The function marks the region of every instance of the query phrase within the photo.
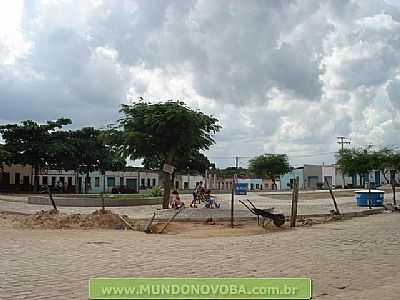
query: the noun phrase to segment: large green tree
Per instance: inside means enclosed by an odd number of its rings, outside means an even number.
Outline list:
[[[107,132],[93,127],[84,127],[80,129],[72,131],[62,131],[56,132],[53,136],[54,142],[53,144],[51,166],[59,169],[74,170],[76,175],[76,184],[75,189],[78,194],[80,191],[78,181],[79,174],[86,174],[84,185],[84,190],[86,194],[89,190],[90,186],[89,181],[89,173],[98,170],[102,171],[109,170],[122,169],[126,164],[126,160],[111,145],[107,144]]]
[[[190,153],[202,150],[207,150],[210,146],[214,144],[213,134],[219,131],[220,127],[216,118],[190,108],[180,101],[169,101],[161,103],[150,103],[141,101],[128,105],[122,105],[121,112],[123,116],[119,121],[119,125],[123,135],[124,139],[122,143],[124,147],[125,153],[129,155],[131,159],[137,159],[142,158],[151,160],[156,157],[160,157],[160,166],[166,164],[173,165],[177,157],[186,156]],[[171,185],[171,174],[164,172],[163,181],[164,190],[163,209],[168,207]]]
[[[49,121],[45,124],[39,124],[31,120],[24,121],[19,124],[9,124],[0,126],[0,133],[5,142],[4,148],[10,155],[9,159],[11,163],[27,165],[28,164],[33,166],[34,170],[34,191],[38,191],[39,182],[38,178],[39,170],[45,167],[51,157],[52,142],[53,144],[52,134],[64,126],[72,123],[70,119],[65,118],[61,118],[55,121]]]
[[[290,171],[290,168],[288,158],[286,154],[264,154],[254,158],[250,160],[249,165],[249,170],[255,175],[260,178],[271,178],[275,184],[275,178],[280,175],[284,174]]]

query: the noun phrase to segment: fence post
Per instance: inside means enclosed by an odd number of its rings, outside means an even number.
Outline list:
[[[290,227],[294,227],[296,226],[297,212],[298,195],[299,183],[299,179],[298,177],[294,180],[294,184],[292,194],[292,203],[291,214],[290,223]]]

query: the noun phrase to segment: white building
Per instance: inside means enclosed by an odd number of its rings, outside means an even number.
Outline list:
[[[328,182],[331,188],[335,188],[336,184],[336,169],[335,165],[323,165],[322,168],[322,176],[323,184],[325,188],[328,188],[327,184],[326,186],[326,181]]]

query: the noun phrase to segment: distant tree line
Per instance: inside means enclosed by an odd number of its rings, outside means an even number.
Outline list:
[[[386,147],[378,150],[373,150],[372,147],[347,149],[340,150],[337,156],[337,164],[344,174],[351,176],[355,175],[359,176],[360,185],[363,185],[363,181],[366,176],[369,176],[370,171],[377,170],[381,171],[386,182],[395,184],[395,176],[400,170],[400,152],[394,149]]]

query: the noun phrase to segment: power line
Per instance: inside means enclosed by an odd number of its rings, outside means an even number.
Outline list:
[[[346,137],[342,136],[338,136],[337,139],[337,144],[341,145],[341,149],[343,152],[344,148],[344,145],[347,144],[351,144],[351,141]]]

